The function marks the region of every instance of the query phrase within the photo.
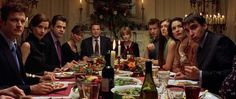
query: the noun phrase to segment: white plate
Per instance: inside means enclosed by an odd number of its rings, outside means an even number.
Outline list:
[[[58,72],[60,73],[55,73],[55,77],[58,78],[69,78],[73,77],[74,72]]]
[[[180,86],[184,86],[183,85],[179,83],[184,83],[182,84],[186,83],[193,84],[198,84],[198,82],[197,81],[187,80],[171,80],[171,78],[168,82],[168,85]]]
[[[117,85],[116,83],[117,81],[116,80],[119,79],[129,80],[133,80],[136,84],[131,84],[134,85],[141,85],[142,83],[142,81],[136,78],[132,77],[115,77],[115,81],[115,86],[123,86],[127,84],[121,85]],[[130,83],[129,85],[131,85]]]
[[[111,92],[115,93],[117,91],[121,91],[129,89],[140,88],[140,91],[142,86],[140,85],[125,85],[123,86],[117,86],[111,89]],[[128,95],[131,96],[140,96],[138,95]],[[121,95],[123,94],[118,94]]]
[[[215,95],[215,94],[208,92],[204,95],[206,96],[202,99],[222,99],[220,97]],[[202,92],[200,92],[200,95],[204,93]]]
[[[175,97],[179,96],[178,97],[182,98],[180,97],[186,97],[184,90],[180,91],[172,91],[168,90],[169,92],[168,93],[169,97]],[[222,99],[220,97],[216,95],[209,92],[208,92],[204,95],[206,96],[200,99]],[[199,96],[203,94],[203,92],[200,92]],[[177,95],[178,96],[176,96],[176,95]],[[185,99],[186,98],[184,98],[184,99]]]
[[[59,90],[64,89],[68,87],[68,83],[64,82],[53,82],[52,85],[53,83],[54,91],[56,90]]]
[[[119,70],[116,74],[117,76],[126,77],[131,76],[133,73],[134,72],[128,71]]]

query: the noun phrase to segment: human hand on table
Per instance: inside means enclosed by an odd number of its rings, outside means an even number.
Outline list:
[[[185,75],[188,76],[186,77],[192,80],[199,80],[200,72],[200,70],[195,66],[185,66],[184,73],[185,71]]]
[[[147,46],[147,50],[150,51],[154,50],[155,48],[155,47],[153,43],[149,43]]]
[[[49,73],[50,72],[46,73],[40,78],[40,82],[49,82],[57,80],[54,73],[51,72]]]
[[[31,94],[40,95],[45,95],[53,91],[54,89],[52,84],[48,83],[40,83],[38,84],[32,85],[30,86],[31,92]]]
[[[177,79],[187,79],[186,75],[185,75],[181,72],[177,72],[174,78]]]
[[[10,99],[19,98],[21,96],[25,96],[25,95],[24,91],[17,87],[18,86],[12,86],[14,87],[10,87],[5,89],[0,90],[0,95],[1,93],[0,99]]]

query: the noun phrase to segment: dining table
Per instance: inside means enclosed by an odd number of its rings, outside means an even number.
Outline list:
[[[46,95],[29,95],[35,99],[71,99],[72,89],[76,83],[76,81],[75,76],[71,76],[73,77],[66,78],[62,78],[56,81],[57,82],[62,82],[67,85],[66,87],[58,90],[56,90]],[[170,90],[182,90],[183,94],[184,92],[184,87],[182,86],[176,86],[175,84],[179,82],[177,81],[185,81],[192,82],[189,80],[176,80],[172,78],[170,78],[170,81],[169,79],[167,89]],[[219,96],[209,92],[207,92],[207,96],[204,98],[201,99],[222,99]],[[144,76],[141,76],[137,77],[131,77],[134,78],[138,79],[143,82],[144,80]],[[161,96],[159,93],[159,99],[170,99],[165,96]],[[201,93],[199,94],[203,94],[205,90],[206,89],[202,89]],[[154,81],[156,79],[155,77]],[[115,76],[117,76],[116,74]],[[194,84],[196,84],[195,82]]]

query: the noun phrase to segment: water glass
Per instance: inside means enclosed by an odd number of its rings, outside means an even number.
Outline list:
[[[100,85],[100,83],[96,82],[78,82],[77,84],[78,90],[79,88],[80,98],[83,99],[98,99],[99,95]]]
[[[153,79],[156,79],[157,77],[158,72],[159,68],[159,66],[152,66],[152,73]]]
[[[195,85],[186,85],[185,88],[186,99],[198,99],[201,88],[199,86]]]
[[[170,78],[170,71],[158,71],[158,78],[160,85],[160,94],[162,94],[165,90],[166,92],[166,88],[168,84],[169,76]]]

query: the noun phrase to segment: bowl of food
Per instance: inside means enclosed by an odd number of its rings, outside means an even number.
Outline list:
[[[117,86],[111,89],[111,90],[114,94],[114,99],[135,99],[139,97],[141,91],[141,87],[143,86],[140,85],[126,85],[122,86]]]
[[[132,77],[115,77],[115,86],[119,86],[130,85],[141,85],[142,83],[142,81],[136,78]]]

